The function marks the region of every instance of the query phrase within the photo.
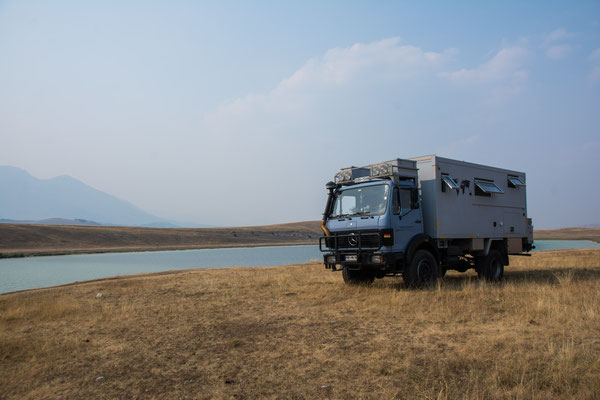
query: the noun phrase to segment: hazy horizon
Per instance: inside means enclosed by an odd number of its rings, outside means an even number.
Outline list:
[[[527,176],[528,213],[537,229],[600,224],[598,177],[600,134],[600,2],[560,3],[556,2],[442,3],[305,2],[296,4],[225,2],[140,2],[0,1],[0,164],[18,167],[43,180],[67,174],[97,189],[127,201],[149,213],[168,220],[220,226],[257,225],[320,219],[326,196],[324,185],[341,167],[430,154],[525,172]]]

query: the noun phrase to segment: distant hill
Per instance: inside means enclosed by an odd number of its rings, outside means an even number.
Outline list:
[[[0,258],[17,256],[128,251],[172,250],[233,247],[287,245],[317,245],[321,234],[320,221],[305,222],[249,227],[207,228],[162,228],[107,226],[62,226],[11,224],[0,224]]]
[[[54,218],[47,218],[49,219],[35,220],[20,220],[4,219],[0,219],[0,223],[11,224],[16,224],[55,225],[82,226],[98,226],[102,225],[96,222],[82,219],[76,219]]]
[[[578,227],[574,228],[551,229],[543,230],[534,230],[534,240],[588,240],[600,243],[600,228],[583,228]]]
[[[39,179],[32,176],[25,170],[9,166],[0,166],[0,218],[21,221],[34,221],[38,223],[49,224],[40,220],[56,220],[94,221],[98,224],[129,225],[138,226],[143,225],[154,226],[167,223],[159,218],[141,210],[130,203],[93,188],[78,180],[65,175],[50,179]],[[72,223],[68,225],[88,225],[85,223]]]

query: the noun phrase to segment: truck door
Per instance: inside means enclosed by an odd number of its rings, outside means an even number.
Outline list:
[[[399,205],[392,216],[392,221],[391,226],[394,231],[394,241],[393,252],[406,251],[406,247],[409,242],[415,235],[423,233],[422,214],[421,208],[412,208],[416,205],[411,204],[411,190],[417,190],[410,187],[394,186],[393,196],[397,196],[394,202]]]

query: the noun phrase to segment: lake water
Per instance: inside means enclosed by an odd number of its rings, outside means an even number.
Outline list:
[[[323,260],[318,246],[310,245],[308,246],[285,246],[191,250],[115,253],[0,259],[0,293],[42,287],[51,286],[112,276],[185,269],[242,266],[246,267],[269,266],[304,263],[313,260]],[[536,251],[577,248],[600,247],[597,243],[589,241],[563,241],[557,240],[545,241],[535,241]]]

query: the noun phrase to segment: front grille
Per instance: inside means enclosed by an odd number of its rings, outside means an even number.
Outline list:
[[[381,246],[381,234],[377,231],[375,232],[350,232],[334,234],[333,236],[325,237],[320,238],[320,247],[322,251],[333,250],[378,250]]]
[[[368,234],[360,234],[338,235],[338,248],[343,249],[349,249],[358,248],[360,243],[360,248],[364,249],[369,248],[379,248],[379,233],[370,233]]]

